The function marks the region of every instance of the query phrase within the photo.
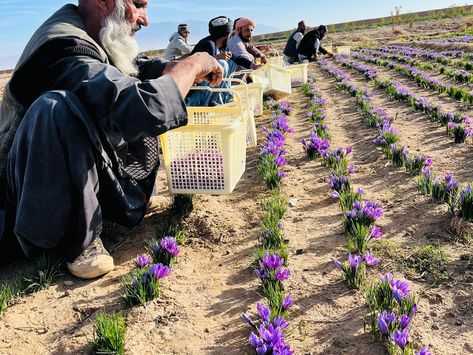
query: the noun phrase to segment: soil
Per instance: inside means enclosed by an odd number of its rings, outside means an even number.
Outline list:
[[[145,252],[145,241],[153,238],[173,200],[167,189],[165,173],[160,169],[156,186],[162,203],[158,213],[150,215],[137,227],[131,230],[110,226],[105,241],[115,258],[116,268],[106,276],[92,281],[79,280],[66,273],[49,288],[17,300],[0,319],[0,354],[82,354],[90,351],[95,316],[99,310],[122,310],[127,318],[126,351],[131,354],[232,354],[253,353],[247,342],[251,329],[241,320],[241,313],[256,314],[255,303],[262,300],[259,284],[251,268],[253,251],[258,245],[260,210],[259,202],[271,194],[259,176],[256,167],[257,148],[248,149],[246,171],[233,193],[226,196],[197,196],[192,213],[184,221],[187,240],[172,274],[163,282],[161,298],[144,307],[127,307],[122,296],[121,279],[132,270],[135,256]],[[472,256],[472,247],[455,241],[450,227],[451,217],[446,206],[432,201],[418,192],[413,178],[402,169],[392,166],[372,142],[376,132],[366,126],[353,98],[335,87],[335,81],[318,66],[311,64],[309,70],[315,73],[319,89],[328,100],[327,123],[332,133],[333,146],[353,146],[351,163],[359,169],[353,177],[354,185],[366,191],[365,199],[380,201],[386,212],[380,223],[388,242],[410,253],[417,246],[430,244],[442,247],[448,254],[447,271],[449,279],[437,286],[430,275],[413,275],[404,271],[393,257],[385,256],[380,267],[369,271],[369,278],[376,279],[378,273],[395,270],[397,277],[408,279],[420,300],[411,335],[417,345],[430,345],[433,354],[473,354],[473,269],[465,267],[465,259]],[[286,285],[294,300],[293,311],[287,316],[292,328],[287,341],[301,354],[385,354],[385,349],[363,328],[364,300],[362,292],[348,290],[331,258],[345,259],[348,254],[337,201],[331,198],[326,180],[331,171],[305,156],[299,139],[309,136],[310,127],[305,116],[310,103],[297,88],[286,99],[294,108],[288,122],[296,131],[289,136],[287,145],[288,177],[281,190],[287,199],[297,199],[295,206],[289,205],[284,220],[284,232],[289,244],[289,264],[292,274]],[[394,102],[354,71],[342,68],[359,84],[374,92],[375,103],[397,116],[394,126],[399,129],[401,142],[415,152],[426,153],[435,160],[433,168],[438,174],[449,169],[465,183],[473,181],[472,144],[455,145],[439,127],[401,102]],[[332,35],[332,43],[350,43],[350,38],[368,39],[382,43],[400,41],[390,34],[391,27]],[[414,24],[412,36],[442,32],[461,27],[463,19]],[[22,262],[0,269],[0,280],[11,278]],[[453,107],[462,105],[425,89],[425,94]],[[269,111],[256,119],[259,127],[268,123]],[[414,83],[404,82],[414,92],[422,92]],[[397,75],[386,71],[385,75]]]

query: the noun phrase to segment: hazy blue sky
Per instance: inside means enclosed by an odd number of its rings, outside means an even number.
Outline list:
[[[241,0],[237,1],[185,0],[180,1],[162,0],[149,0],[149,14],[150,22],[182,22],[190,20],[197,20],[206,21],[215,16],[226,15],[233,19],[237,17],[246,16],[254,18],[257,23],[274,26],[282,30],[294,28],[299,20],[304,19],[308,25],[326,24],[384,16],[389,16],[396,6],[401,6],[402,13],[447,7],[454,5],[464,5],[465,2],[442,0],[329,0],[322,1],[318,0],[257,0],[249,1]],[[0,0],[0,40],[1,48],[0,57],[18,56],[32,33],[52,12],[69,1],[59,0]]]

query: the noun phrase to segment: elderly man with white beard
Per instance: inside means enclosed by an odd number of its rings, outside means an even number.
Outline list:
[[[135,226],[143,219],[159,165],[158,136],[166,131],[188,124],[184,99],[193,83],[207,81],[212,85],[219,85],[223,73],[222,68],[215,59],[206,53],[197,53],[179,62],[170,63],[139,57],[134,35],[143,26],[148,26],[147,8],[148,0],[79,0],[78,6],[70,4],[63,6],[39,27],[28,43],[5,90],[0,113],[0,255],[1,263],[21,254],[31,257],[47,249],[64,255],[70,272],[80,278],[96,278],[114,269],[113,259],[104,247],[100,237],[104,220],[130,227]]]

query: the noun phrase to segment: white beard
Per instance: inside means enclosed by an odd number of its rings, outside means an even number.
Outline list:
[[[135,38],[131,34],[133,30],[133,26],[125,19],[125,6],[123,0],[116,0],[115,7],[113,11],[105,20],[99,35],[101,43],[114,65],[124,74],[135,76],[138,74],[138,70],[134,62],[139,52],[138,45]]]

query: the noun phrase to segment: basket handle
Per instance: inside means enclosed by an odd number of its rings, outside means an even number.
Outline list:
[[[218,92],[222,92],[231,93],[233,97],[234,96],[238,99],[233,101],[238,105],[237,107],[241,112],[241,116],[243,119],[243,109],[242,100],[240,94],[234,90],[230,88],[214,88],[207,86],[193,86],[189,89],[192,90],[203,91]]]

